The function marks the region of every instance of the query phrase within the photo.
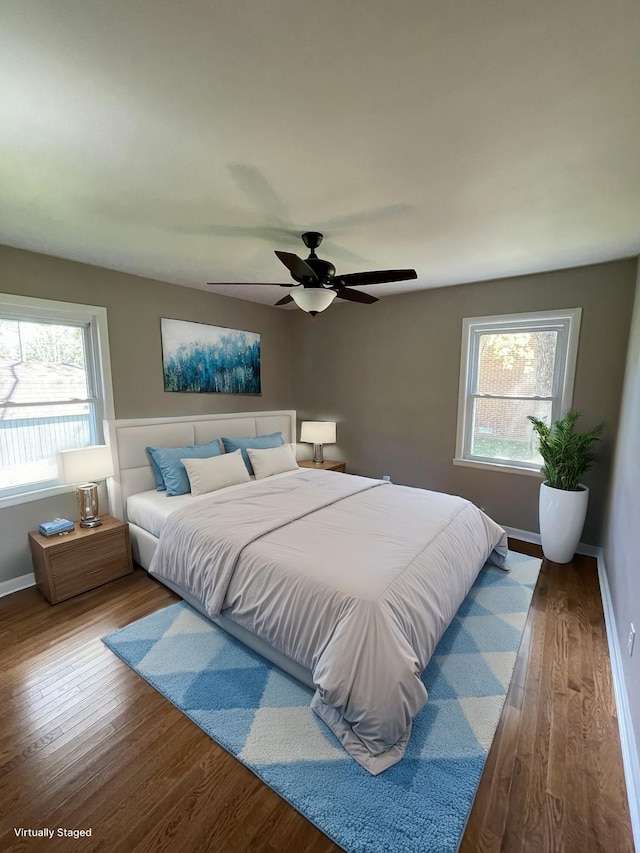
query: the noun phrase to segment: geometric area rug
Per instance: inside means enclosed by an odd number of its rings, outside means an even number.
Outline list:
[[[374,778],[347,755],[329,728],[309,708],[312,692],[182,602],[174,604],[103,638],[107,646],[211,737],[246,766],[348,853],[454,853],[458,848],[505,699],[541,561],[509,551],[510,572],[485,566],[437,647],[422,677],[430,698],[415,719],[406,754],[400,762]]]

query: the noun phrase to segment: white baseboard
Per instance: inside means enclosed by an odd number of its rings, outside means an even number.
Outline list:
[[[502,525],[508,536],[533,544],[541,545],[541,541],[540,534]],[[582,542],[578,544],[577,553],[598,558],[602,549]]]
[[[541,545],[541,541],[540,534],[527,531],[511,527],[505,525],[501,525],[509,537],[533,544]]]
[[[627,789],[633,837],[636,849],[640,852],[640,763],[631,716],[622,663],[622,658],[602,548],[597,558],[599,578],[611,664],[613,685],[616,703],[624,771]]]
[[[0,582],[0,597],[8,595],[28,587],[34,586],[36,582],[34,573],[28,573],[28,574],[5,581]]]

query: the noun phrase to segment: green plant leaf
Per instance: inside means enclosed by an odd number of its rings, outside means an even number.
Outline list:
[[[544,463],[541,469],[545,481],[553,488],[571,491],[578,491],[580,479],[591,468],[596,457],[595,444],[600,438],[605,426],[604,422],[587,432],[579,433],[574,430],[582,412],[577,410],[567,413],[550,427],[543,421],[533,416],[528,416],[539,438],[539,451]]]

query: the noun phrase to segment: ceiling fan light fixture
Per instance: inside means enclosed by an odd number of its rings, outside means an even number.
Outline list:
[[[320,313],[330,306],[337,294],[335,290],[314,287],[308,288],[300,288],[293,291],[291,295],[293,299],[300,308],[306,312],[313,314]]]

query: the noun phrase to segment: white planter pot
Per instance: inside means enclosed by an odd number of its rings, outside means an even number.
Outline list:
[[[539,502],[539,519],[542,548],[545,558],[557,563],[569,563],[574,555],[582,533],[588,504],[589,489],[581,484],[578,491],[569,491],[553,488],[542,482],[540,489]]]

